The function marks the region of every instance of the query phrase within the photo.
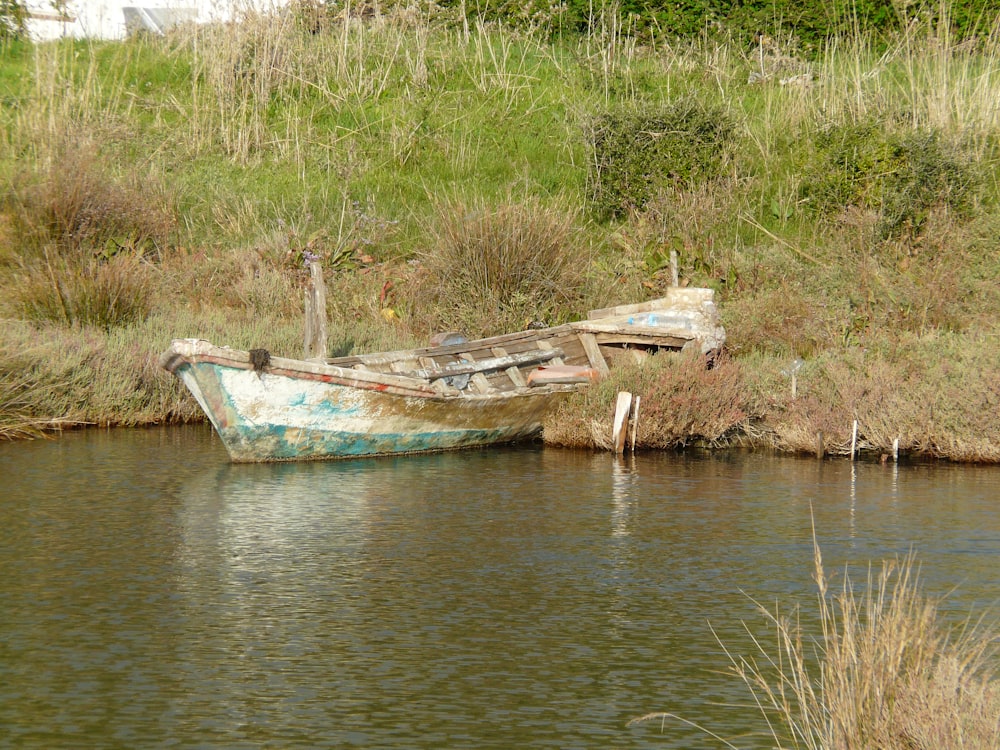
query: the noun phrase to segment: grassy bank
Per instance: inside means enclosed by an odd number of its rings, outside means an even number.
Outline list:
[[[643,394],[642,446],[663,448],[699,442],[813,451],[820,431],[830,452],[844,452],[856,418],[862,448],[885,453],[898,437],[903,451],[967,461],[999,461],[1000,263],[998,137],[1000,133],[1000,40],[996,35],[954,45],[943,27],[913,27],[883,51],[858,38],[836,40],[816,56],[799,55],[793,38],[755,43],[638,41],[610,14],[582,38],[465,22],[441,12],[399,11],[308,26],[298,17],[246,17],[240,24],[202,27],[111,43],[6,44],[0,53],[0,406],[0,435],[19,436],[57,424],[149,424],[199,418],[194,404],[154,362],[172,337],[195,336],[295,357],[301,350],[303,260],[316,255],[326,268],[332,353],[405,346],[452,327],[480,335],[570,319],[592,308],[657,296],[666,285],[669,254],[678,251],[683,283],[716,288],[729,350],[714,370],[686,361],[659,362],[580,396],[546,426],[546,439],[559,445],[602,445],[614,391],[625,388]],[[786,373],[800,359],[795,399]]]

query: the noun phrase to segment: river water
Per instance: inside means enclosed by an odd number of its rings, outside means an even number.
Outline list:
[[[231,465],[208,426],[68,433],[56,440],[0,444],[0,747],[35,748],[171,747],[230,748],[718,748],[705,733],[678,720],[627,725],[632,718],[654,711],[672,712],[746,747],[767,746],[745,688],[730,674],[719,639],[735,653],[753,653],[748,634],[767,630],[753,603],[814,609],[812,519],[829,573],[864,578],[868,562],[916,552],[926,593],[945,594],[944,616],[961,620],[994,609],[1000,597],[1000,468],[878,465],[745,454],[640,454],[631,460],[530,446],[389,459],[282,465]]]

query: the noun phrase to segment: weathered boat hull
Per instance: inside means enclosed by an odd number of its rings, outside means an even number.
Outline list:
[[[316,365],[314,370],[290,374],[281,367],[258,373],[243,363],[195,353],[197,342],[174,342],[172,361],[167,365],[195,397],[213,425],[234,462],[288,461],[437,451],[525,440],[540,433],[545,415],[554,404],[553,396],[573,388],[544,388],[485,396],[480,394],[442,395],[417,383],[409,394],[403,385],[354,380],[358,373]]]
[[[721,348],[725,333],[719,324],[711,289],[671,289],[665,297],[637,304],[591,311],[588,320],[469,341],[462,336],[451,336],[432,346],[400,351],[298,360],[271,357],[266,350],[237,351],[197,339],[176,339],[161,358],[161,364],[184,383],[209,418],[234,462],[283,461],[426,452],[519,441],[539,434],[545,417],[562,396],[603,377],[618,360],[635,361],[656,352],[699,349],[703,354]]]

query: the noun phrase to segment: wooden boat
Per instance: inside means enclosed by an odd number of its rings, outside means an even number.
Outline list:
[[[709,289],[674,289],[663,299],[590,312],[588,320],[470,341],[458,335],[426,348],[316,360],[298,360],[274,357],[264,350],[237,351],[197,339],[175,339],[160,361],[185,384],[207,415],[234,462],[284,461],[423,452],[518,441],[538,435],[547,412],[564,396],[606,375],[620,359],[663,349],[697,348],[704,353],[721,347],[724,337]]]

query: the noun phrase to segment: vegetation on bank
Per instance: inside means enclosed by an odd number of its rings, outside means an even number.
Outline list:
[[[778,748],[878,748],[882,750],[941,750],[955,748],[996,748],[1000,742],[1000,677],[997,672],[997,645],[1000,634],[995,623],[973,622],[951,626],[941,614],[940,603],[923,593],[914,555],[883,562],[879,573],[869,569],[867,580],[857,585],[847,574],[835,588],[823,564],[821,551],[814,539],[814,577],[818,590],[816,611],[794,609],[786,613],[757,604],[769,633],[745,623],[752,653],[741,654],[733,644],[720,644],[730,660],[731,672],[746,685],[770,732],[767,742]],[[665,713],[652,713],[629,723],[691,721]],[[737,747],[706,729],[727,748]]]
[[[602,445],[615,390],[641,393],[640,445],[663,448],[705,441],[813,452],[820,431],[829,452],[844,452],[857,419],[862,449],[885,453],[898,437],[902,451],[968,461],[1000,461],[1000,337],[1000,168],[1000,30],[953,39],[947,15],[914,20],[888,41],[852,34],[805,52],[792,34],[683,41],[632,30],[616,9],[602,11],[582,34],[555,34],[545,24],[512,26],[459,17],[447,6],[409,7],[310,22],[301,14],[244,17],[239,23],[177,29],[166,37],[139,37],[120,42],[2,43],[0,68],[0,434],[19,437],[58,424],[149,424],[198,419],[197,407],[155,362],[172,337],[191,336],[295,357],[301,351],[303,262],[316,255],[327,273],[331,353],[412,346],[442,328],[484,334],[573,319],[589,309],[655,297],[665,289],[670,251],[679,254],[682,284],[714,287],[728,335],[727,351],[711,370],[697,362],[664,358],[573,399],[546,425],[546,440],[562,445]],[[800,360],[794,399],[788,372]]]

